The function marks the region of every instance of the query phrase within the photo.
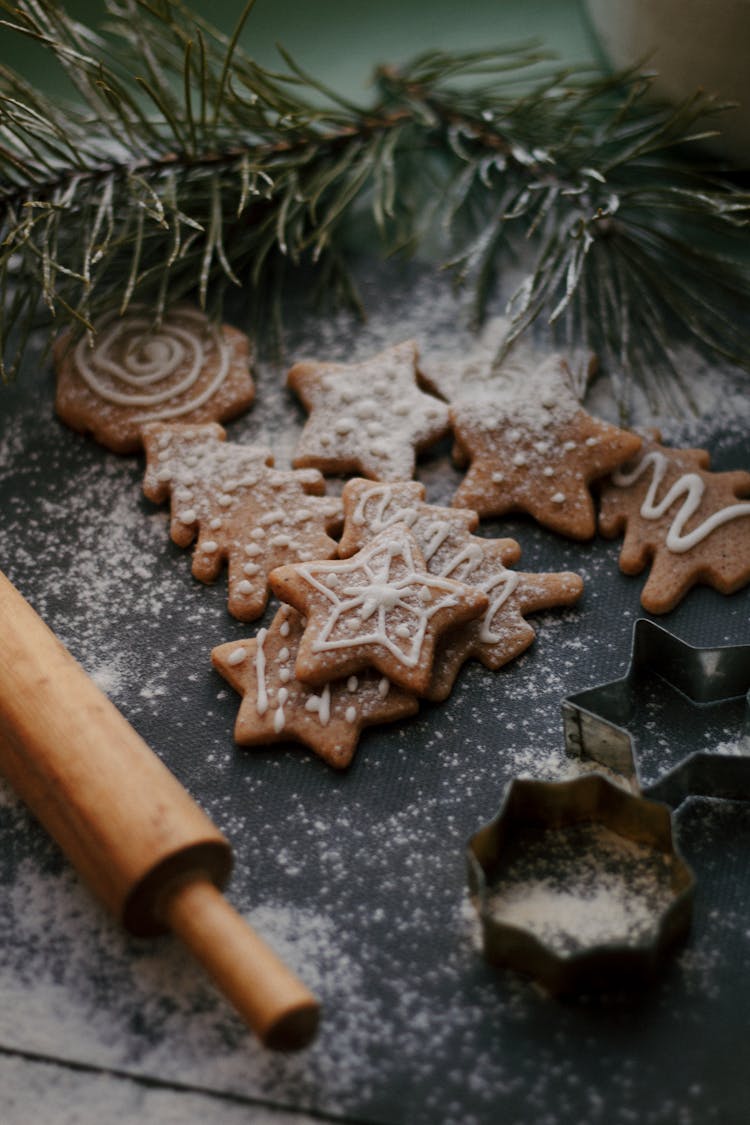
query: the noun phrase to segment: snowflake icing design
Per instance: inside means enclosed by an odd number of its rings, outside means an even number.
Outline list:
[[[315,653],[371,644],[381,645],[406,667],[415,667],[420,661],[425,636],[430,620],[440,611],[457,605],[456,583],[419,570],[415,562],[411,544],[405,534],[374,544],[360,553],[356,560],[328,565],[325,569],[302,565],[297,572],[331,603],[331,610],[312,646]]]

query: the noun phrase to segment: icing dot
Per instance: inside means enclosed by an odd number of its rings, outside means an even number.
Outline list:
[[[379,682],[377,690],[379,695],[384,698],[388,695],[390,687],[390,680],[386,677],[382,677]]]
[[[422,585],[420,592],[420,598],[424,603],[431,601],[431,592],[428,586]]]
[[[262,527],[257,527],[250,533],[252,538],[257,539],[261,539],[265,538],[265,531]]]
[[[574,450],[576,447],[576,443],[573,441],[566,441],[563,445],[563,449],[568,452]]]
[[[320,434],[319,439],[320,445],[324,447],[327,447],[331,444],[331,440],[328,434]]]
[[[290,627],[289,622],[285,620],[281,625],[279,630],[281,637],[287,637],[290,632]]]
[[[550,477],[554,475],[554,469],[550,466],[545,466],[543,470],[543,476]]]
[[[278,691],[277,696],[278,702],[281,707],[288,701],[289,695],[289,690],[285,687],[281,687]]]
[[[210,520],[209,527],[213,530],[218,530],[222,527],[223,521],[217,517]]]
[[[242,595],[246,595],[252,593],[253,587],[251,583],[248,580],[244,579],[237,584],[236,588],[236,592]]]
[[[245,647],[240,646],[232,651],[227,660],[228,665],[235,666],[243,662],[247,656],[247,651]]]
[[[223,490],[228,493],[236,490],[238,486],[238,480],[231,479],[227,480],[223,483]]]
[[[513,458],[513,464],[519,467],[525,466],[527,463],[527,458],[525,454],[519,451]]]
[[[244,550],[246,555],[253,557],[260,555],[262,553],[262,549],[256,544],[253,543],[245,545]]]
[[[275,733],[280,733],[283,729],[285,725],[285,717],[283,707],[279,707],[274,714],[274,720],[273,724]]]
[[[221,494],[217,497],[217,501],[219,505],[225,508],[230,506],[232,503],[232,499],[229,495]]]
[[[309,712],[315,712],[319,711],[320,705],[320,698],[314,695],[310,695],[305,702],[305,709]]]
[[[292,674],[290,670],[286,668],[281,668],[278,673],[279,679],[281,683],[285,684],[289,682]]]
[[[560,492],[556,492],[551,498],[552,502],[557,503],[555,504],[560,504],[564,503],[565,499],[565,495]]]
[[[549,449],[549,443],[544,441],[539,441],[534,444],[534,448],[538,453],[543,454],[547,453]]]
[[[272,546],[281,547],[286,547],[290,546],[292,541],[290,536],[285,534],[280,534],[273,537],[270,541]]]
[[[278,661],[282,663],[288,660],[290,655],[288,647],[284,646],[279,652],[277,657]]]
[[[346,710],[345,714],[345,718],[348,723],[354,723],[356,716],[356,708],[353,706],[349,706]]]
[[[218,549],[218,544],[213,540],[208,540],[202,545],[202,549],[204,553],[209,554],[215,553]]]
[[[187,509],[178,514],[178,519],[185,524],[190,524],[195,522],[197,518],[196,512],[192,509]]]
[[[249,577],[253,577],[259,573],[260,569],[259,565],[255,563],[249,562],[244,564],[242,569],[244,574]]]
[[[556,403],[554,397],[550,395],[545,395],[541,400],[542,406],[549,410],[553,409]]]
[[[585,444],[589,447],[593,447],[599,444],[599,438],[592,436],[587,438]]]
[[[347,683],[347,690],[352,693],[356,691],[358,686],[358,678],[353,675],[348,678]]]
[[[516,429],[512,429],[508,431],[507,436],[508,441],[512,442],[516,442],[520,440],[521,436],[521,432]]]
[[[175,491],[175,498],[181,501],[188,501],[192,499],[193,495],[192,491],[186,488],[180,488]]]
[[[389,451],[388,448],[387,443],[383,441],[373,441],[370,446],[370,451],[377,456],[387,456]]]
[[[355,428],[355,421],[347,417],[343,417],[338,419],[334,426],[335,432],[343,436],[351,432],[351,430]]]
[[[502,483],[505,479],[504,473],[498,472],[493,472],[491,476],[491,482],[497,484]]]
[[[164,466],[157,471],[156,476],[157,480],[162,481],[169,481],[172,477],[172,469],[168,466]]]
[[[404,639],[410,637],[410,631],[408,627],[404,624],[399,624],[395,629],[395,634],[400,638]]]

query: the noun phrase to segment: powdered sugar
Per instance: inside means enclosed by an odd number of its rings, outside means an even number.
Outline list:
[[[525,570],[579,571],[587,584],[579,606],[536,616],[537,640],[527,654],[496,674],[474,664],[462,673],[451,699],[404,723],[366,733],[350,771],[338,775],[302,749],[236,749],[231,738],[239,700],[208,666],[210,648],[249,635],[226,611],[224,586],[206,587],[190,577],[183,553],[168,542],[168,513],[141,497],[142,458],[119,459],[57,425],[38,403],[52,403],[49,374],[23,375],[38,382],[2,391],[0,564],[229,836],[238,854],[230,898],[322,996],[324,1015],[319,1041],[299,1057],[271,1058],[257,1047],[188,957],[169,941],[136,944],[103,915],[15,800],[0,787],[0,872],[8,905],[0,919],[0,1041],[4,1046],[252,1100],[279,1105],[400,1125],[487,1125],[498,1120],[537,1123],[710,1121],[733,1118],[722,1061],[737,1057],[737,1015],[750,1005],[750,943],[741,890],[750,826],[745,807],[693,800],[678,815],[680,843],[698,874],[699,895],[692,943],[648,998],[611,1011],[557,1005],[524,981],[490,970],[473,946],[474,916],[466,912],[463,850],[468,836],[493,815],[512,776],[557,777],[568,773],[559,709],[562,696],[625,674],[641,582],[617,573],[617,542],[569,543],[521,520],[483,524],[480,534],[518,538]],[[365,326],[342,313],[329,318],[290,315],[285,358],[262,357],[254,410],[228,427],[229,440],[267,444],[285,468],[305,418],[282,382],[288,364],[309,354],[350,362],[414,335],[433,351],[457,352],[468,339],[468,305],[458,304],[449,283],[388,269],[364,283],[379,293]],[[694,421],[668,421],[670,437],[711,444],[719,468],[740,467],[738,439],[748,413],[740,375],[715,371],[695,389],[707,412]],[[726,598],[696,590],[666,623],[690,643],[719,644],[747,637],[748,591]],[[449,501],[459,480],[445,443],[420,461],[429,503]],[[603,380],[585,405],[614,421],[617,409]],[[644,730],[641,750],[658,754],[663,738]],[[700,1060],[700,1082],[685,1080],[686,1060]],[[639,399],[636,421],[645,425],[656,417]],[[643,1101],[649,1084],[660,1091],[657,1103]],[[700,377],[693,360],[686,371],[692,384]],[[153,1106],[141,1087],[145,1115]]]

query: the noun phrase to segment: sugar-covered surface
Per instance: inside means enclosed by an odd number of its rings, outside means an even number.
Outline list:
[[[679,843],[699,880],[693,936],[650,992],[595,1003],[559,1004],[525,981],[486,966],[477,948],[476,926],[464,889],[464,845],[469,835],[494,814],[511,776],[558,777],[572,771],[563,751],[560,703],[563,696],[625,674],[642,581],[618,574],[616,542],[572,543],[521,520],[482,524],[482,534],[515,536],[523,546],[522,569],[579,571],[587,585],[578,607],[535,616],[538,639],[526,654],[496,674],[471,664],[446,704],[423,707],[416,719],[365,734],[350,770],[338,774],[302,748],[237,749],[231,739],[239,699],[210,667],[210,649],[253,632],[227,615],[224,578],[207,588],[190,577],[189,555],[168,540],[168,513],[141,497],[142,458],[119,458],[64,428],[51,417],[52,375],[32,358],[22,380],[0,397],[0,565],[231,839],[238,857],[230,898],[321,996],[325,1012],[317,1044],[299,1056],[275,1057],[262,1051],[182,951],[170,941],[132,942],[104,916],[47,838],[6,789],[0,807],[0,1056],[56,1060],[38,1067],[77,1075],[83,1101],[101,1106],[99,1120],[126,1120],[133,1097],[127,1080],[141,1082],[144,1099],[185,1089],[181,1121],[212,1121],[261,1120],[258,1104],[383,1125],[649,1123],[742,1123],[747,1108],[740,1058],[750,1003],[750,928],[746,908],[750,870],[750,805],[690,800],[677,815]],[[368,267],[363,282],[371,319],[364,323],[291,311],[284,358],[266,353],[257,370],[257,405],[228,428],[230,440],[269,444],[281,468],[288,464],[304,415],[282,383],[287,364],[302,358],[354,361],[414,334],[424,348],[460,351],[469,340],[465,312],[446,282],[398,266]],[[750,414],[746,381],[732,372],[705,371],[688,355],[682,368],[699,406],[694,417],[661,417],[646,401],[634,403],[637,422],[662,425],[666,439],[710,448],[716,469],[747,467]],[[749,642],[750,590],[726,598],[701,588],[660,622],[694,645]],[[459,481],[446,442],[420,462],[429,502],[447,501]],[[651,692],[638,741],[656,755],[663,740]],[[607,420],[618,421],[610,387],[596,384],[586,405]],[[28,1107],[13,1118],[15,1083],[9,1079],[3,1121],[28,1121]],[[730,744],[741,735],[724,719],[715,737]],[[99,1072],[116,1073],[111,1101]]]

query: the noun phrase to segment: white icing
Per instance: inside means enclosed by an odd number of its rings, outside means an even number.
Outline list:
[[[750,515],[750,502],[733,504],[713,513],[689,533],[683,534],[684,526],[698,510],[705,491],[705,484],[698,473],[690,472],[681,475],[672,485],[659,502],[655,500],[668,468],[668,458],[657,449],[647,453],[630,471],[619,470],[612,474],[612,482],[619,487],[628,487],[637,481],[649,468],[653,468],[653,476],[640,510],[641,517],[651,520],[660,519],[680,498],[684,499],[669,528],[666,539],[666,548],[673,553],[684,553],[701,542],[720,526],[741,517]]]
[[[319,720],[323,726],[328,723],[330,716],[330,689],[327,683],[324,687],[320,697],[320,705],[318,714]]]
[[[346,710],[345,714],[345,718],[348,723],[352,724],[355,722],[357,714],[355,706],[349,706]]]
[[[241,646],[233,650],[227,659],[228,665],[235,666],[241,663],[246,659],[247,653],[247,649]]]
[[[244,579],[237,584],[236,588],[236,592],[242,595],[250,595],[253,591],[253,586],[248,580]]]
[[[267,634],[267,628],[261,628],[257,634],[256,643],[256,657],[255,661],[257,684],[256,710],[259,715],[264,715],[268,708],[268,699],[265,676],[266,664],[264,645]]]
[[[275,733],[279,733],[284,729],[285,723],[285,715],[283,706],[279,706],[275,711],[273,725]]]
[[[496,614],[518,585],[519,575],[498,564],[498,569],[490,579],[476,583],[477,587],[489,596],[490,602],[481,622],[479,637],[483,644],[497,644],[503,639],[502,634],[493,631],[491,627]],[[481,565],[484,555],[481,544],[469,542],[446,563],[441,572],[446,576],[455,575],[458,570],[463,568],[460,576],[463,581],[470,581],[470,575]]]
[[[213,540],[209,540],[202,544],[202,549],[204,553],[209,554],[215,553],[218,549],[218,544]]]
[[[563,504],[566,498],[564,493],[558,491],[552,495],[551,499],[553,503],[559,504]]]
[[[387,543],[375,541],[352,559],[330,564],[321,564],[324,568],[302,564],[297,567],[298,574],[331,603],[330,611],[312,645],[316,653],[375,644],[381,645],[403,665],[412,669],[419,663],[429,622],[439,610],[456,604],[456,590],[451,580],[416,571],[410,544],[406,538],[398,537]],[[342,591],[332,590],[326,580],[332,573],[341,576],[359,576],[360,584],[345,585]],[[404,615],[410,622],[408,646],[395,643],[396,627],[403,623]],[[405,573],[398,577],[392,577],[394,559],[402,559]],[[331,636],[337,627],[352,629],[350,637]]]
[[[355,692],[358,687],[358,678],[353,675],[348,678],[347,683],[347,690],[351,693]]]
[[[197,519],[197,515],[194,509],[188,509],[179,513],[178,516],[179,521],[188,525],[194,523]]]
[[[115,316],[106,321],[92,347],[85,335],[75,348],[75,361],[81,377],[96,396],[114,405],[145,408],[133,421],[175,418],[195,410],[209,400],[225,380],[229,371],[232,351],[216,327],[207,322],[201,313],[188,309],[179,310],[179,320],[166,318],[156,330],[148,314],[137,307],[132,314],[122,318]],[[214,361],[209,355],[208,343],[218,359],[217,371],[201,390],[199,384],[206,365]],[[132,333],[132,338],[124,345],[120,362],[112,358],[113,351]],[[184,375],[171,382],[180,368],[186,368]]]

